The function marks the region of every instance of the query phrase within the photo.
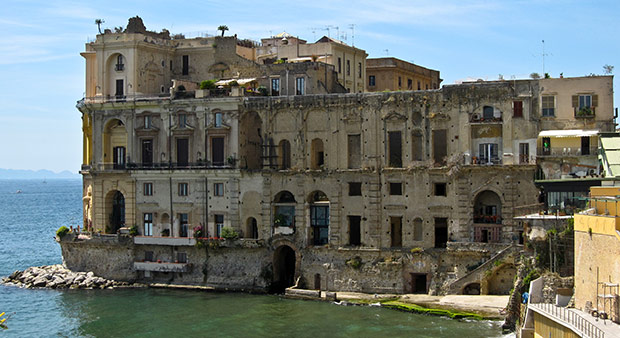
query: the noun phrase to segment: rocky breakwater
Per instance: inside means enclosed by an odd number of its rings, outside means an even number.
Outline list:
[[[141,285],[105,279],[94,275],[94,272],[74,272],[60,265],[55,265],[36,267],[30,267],[23,271],[15,271],[9,276],[2,279],[4,284],[28,288],[34,288],[39,287],[43,288],[64,289],[99,289],[121,287],[140,287]]]

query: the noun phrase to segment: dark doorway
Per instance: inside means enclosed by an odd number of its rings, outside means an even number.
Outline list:
[[[394,131],[392,132],[388,132],[389,152],[389,158],[388,167],[402,167],[402,139],[400,131]]]
[[[390,217],[391,231],[391,247],[401,247],[402,245],[402,217]]]
[[[110,219],[110,229],[109,233],[116,233],[119,229],[125,225],[125,202],[124,197],[122,193],[117,190],[114,194],[112,201],[112,213]]]
[[[348,216],[349,220],[349,244],[353,246],[357,246],[361,245],[361,231],[360,226],[361,220],[361,216]]]
[[[468,284],[463,290],[462,294],[465,295],[480,295],[480,284],[478,283],[470,283],[472,284]]]
[[[433,136],[433,156],[434,162],[441,165],[445,164],[447,153],[447,131],[444,129],[440,130],[433,130],[432,134]]]
[[[124,83],[123,79],[117,79],[116,82],[116,88],[115,95],[117,99],[121,99],[124,98]]]
[[[215,137],[211,139],[212,162],[215,165],[223,165],[224,163],[224,138],[222,137]]]
[[[121,146],[117,147],[113,147],[113,165],[114,169],[124,169],[125,167],[126,148]]]
[[[590,153],[590,137],[588,136],[585,136],[581,137],[581,154],[584,155],[589,155]]]
[[[418,294],[425,294],[428,292],[427,289],[427,274],[417,273],[410,273],[411,279],[411,293]]]
[[[446,248],[447,244],[446,245],[448,238],[448,222],[447,218],[435,218],[435,248]]]
[[[189,161],[189,139],[185,138],[180,138],[176,140],[177,146],[177,166],[187,166]]]
[[[317,273],[314,277],[314,289],[317,290],[321,290],[321,275]]]
[[[295,284],[295,266],[296,262],[295,251],[290,247],[286,245],[282,245],[275,250],[273,265],[273,281],[271,287],[271,293],[284,293],[285,289]]]
[[[142,140],[142,165],[145,166],[151,166],[153,162],[153,141],[150,139],[144,139],[146,140]]]

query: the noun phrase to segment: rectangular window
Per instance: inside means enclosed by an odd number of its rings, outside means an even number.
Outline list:
[[[118,71],[123,71],[124,69],[124,64],[123,57],[122,55],[118,55],[117,58],[117,64],[115,66],[115,70]]]
[[[388,165],[391,167],[395,167],[399,168],[402,167],[402,140],[400,131],[394,131],[388,132],[389,152],[389,158]]]
[[[391,247],[401,247],[402,245],[402,217],[390,217],[390,221],[391,229],[390,227],[391,243]]]
[[[369,81],[368,85],[371,86],[375,86],[376,84],[376,80],[375,75],[369,75]]]
[[[551,95],[543,95],[542,98],[542,116],[555,116],[555,96]]]
[[[126,148],[121,146],[117,147],[113,147],[113,165],[114,169],[124,169],[125,167],[125,162]]]
[[[357,134],[358,135],[348,135],[348,169],[356,169],[361,167],[361,135]]]
[[[445,164],[446,159],[447,155],[447,130],[443,129],[439,130],[432,130],[433,142],[433,159],[435,163],[441,165]]]
[[[296,95],[304,95],[305,93],[305,78],[303,77],[299,77],[297,78],[296,79]]]
[[[356,246],[362,245],[361,244],[361,216],[348,216],[349,224],[349,245]]]
[[[350,60],[346,60],[346,66],[347,76],[351,75],[350,74]]]
[[[525,164],[529,163],[529,143],[520,143],[519,146],[519,163],[521,164]]]
[[[188,183],[179,183],[178,186],[178,195],[181,196],[188,196]]]
[[[523,101],[513,101],[513,117],[517,118],[518,117],[523,117]]]
[[[214,125],[217,129],[218,128],[222,127],[223,119],[222,113],[220,112],[216,112],[218,113],[215,113]]]
[[[310,206],[310,223],[313,235],[313,245],[323,245],[328,244],[329,240],[329,206],[315,204]]]
[[[279,96],[280,94],[280,79],[278,78],[272,78],[271,81],[271,96]]]
[[[180,263],[187,263],[187,253],[183,252],[178,252],[177,255],[177,262]]]
[[[117,99],[121,99],[124,98],[124,80],[122,79],[117,79],[116,82],[116,90],[115,95]]]
[[[178,117],[178,127],[181,128],[186,128],[187,126],[187,115],[185,114],[179,114]]]
[[[150,129],[152,127],[151,120],[151,116],[149,115],[145,115],[144,118],[144,128],[146,129]]]
[[[188,218],[188,214],[186,213],[180,213],[179,215],[178,213],[180,228],[180,237],[188,237],[188,229],[189,225]]]
[[[216,233],[216,237],[221,237],[222,233],[222,229],[224,226],[224,215],[219,214],[215,214],[217,215],[214,215],[215,227]]]
[[[402,195],[402,183],[398,182],[394,183],[395,182],[391,182],[390,184],[389,182],[389,194],[392,195]]]
[[[360,78],[361,80],[362,76],[362,65],[360,61],[358,64],[358,78]]]
[[[589,108],[592,107],[592,96],[590,95],[579,95],[579,109]]]
[[[143,166],[148,166],[152,165],[153,161],[153,140],[149,139],[143,139],[142,142],[142,162]]]
[[[143,226],[144,224],[143,230],[144,228],[143,235],[146,236],[152,236],[153,220],[153,213],[144,213],[143,216],[143,221],[144,219]]]
[[[153,260],[153,251],[145,251],[145,257],[144,255],[145,259],[143,259],[147,262],[152,262]]]
[[[179,138],[177,139],[176,140],[176,156],[177,166],[181,167],[188,166],[189,162],[189,139],[187,138]]]
[[[420,81],[417,81],[417,90],[421,90],[421,85]]]
[[[349,182],[348,184],[349,188],[348,195],[351,196],[362,196],[362,191],[361,193],[362,187],[362,186],[361,182]]]
[[[398,80],[398,87],[401,88],[402,86],[402,79],[399,75]]]
[[[338,65],[337,63],[338,69],[338,73],[339,73],[343,72],[341,70],[341,57],[338,57]]]
[[[150,182],[143,184],[143,192],[144,196],[152,196],[153,192],[153,184]]]
[[[216,196],[224,196],[224,183],[214,183],[213,188],[214,190],[213,195]]]
[[[435,248],[444,248],[447,246],[448,236],[448,218],[435,218]]]
[[[496,143],[483,143],[479,145],[479,153],[480,163],[484,164],[499,163],[498,144]]]
[[[412,90],[413,88],[413,81],[412,79],[408,79],[407,82],[407,88],[408,90]]]
[[[183,55],[182,58],[182,75],[188,75],[189,73],[189,55]]]
[[[435,183],[434,186],[434,195],[437,196],[447,196],[447,188],[446,183]]]
[[[422,136],[420,132],[415,132],[412,136],[412,160],[415,161],[422,161],[424,152],[423,151],[423,140]]]
[[[214,137],[210,139],[212,140],[211,141],[212,161],[213,165],[224,165],[224,138],[222,137]]]

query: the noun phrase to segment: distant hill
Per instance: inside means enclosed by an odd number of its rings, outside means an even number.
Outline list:
[[[26,170],[4,169],[0,168],[0,179],[69,179],[74,178],[79,180],[80,176],[77,172],[75,173],[65,170],[61,172],[57,173],[52,171],[43,169],[35,171],[33,170]]]

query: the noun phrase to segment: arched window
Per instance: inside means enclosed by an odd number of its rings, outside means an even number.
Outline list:
[[[123,55],[119,54],[117,57],[117,61],[115,66],[115,70],[118,71],[123,71],[124,69],[124,60]]]
[[[282,191],[275,196],[274,203],[274,218],[273,223],[275,227],[290,227],[294,226],[295,214],[295,206],[296,202],[293,194],[288,191]]]
[[[477,242],[499,242],[501,238],[501,226],[502,222],[501,211],[502,205],[500,197],[494,192],[489,190],[486,190],[479,193],[474,200],[474,208],[473,212],[474,218],[474,240]]]

